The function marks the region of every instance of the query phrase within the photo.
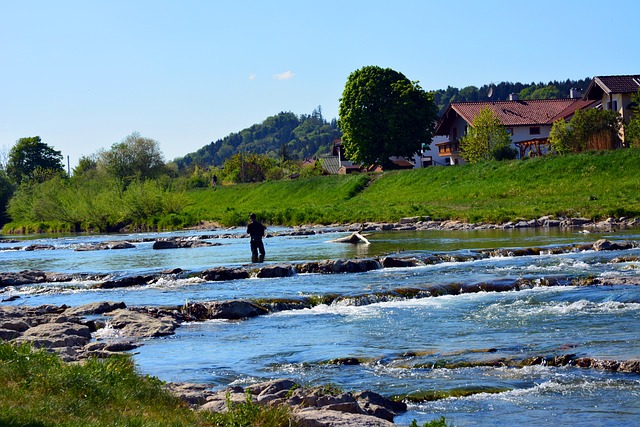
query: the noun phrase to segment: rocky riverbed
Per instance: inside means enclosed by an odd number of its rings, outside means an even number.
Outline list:
[[[179,306],[128,306],[124,303],[106,301],[71,307],[65,305],[21,306],[0,306],[0,339],[20,343],[28,343],[57,352],[63,359],[71,362],[80,361],[88,357],[108,357],[113,354],[133,350],[144,343],[147,338],[171,335],[186,322],[197,322],[213,319],[241,320],[276,312],[336,303],[358,306],[379,302],[484,292],[518,291],[543,286],[577,286],[640,285],[638,274],[632,273],[613,277],[575,277],[564,275],[540,277],[536,279],[492,280],[470,283],[425,284],[419,287],[399,287],[383,292],[279,299],[274,298],[189,302]],[[218,267],[198,271],[175,268],[138,275],[82,274],[30,270],[0,274],[0,288],[36,283],[53,283],[80,280],[94,281],[93,289],[111,289],[150,285],[163,278],[195,278],[208,282],[237,280],[249,278],[264,279],[293,276],[299,274],[332,274],[340,281],[340,274],[364,272],[384,268],[389,269],[433,265],[446,262],[483,260],[492,257],[514,257],[569,253],[588,250],[599,252],[638,248],[637,242],[601,239],[592,243],[549,247],[532,247],[470,251],[469,255],[435,254],[408,257],[392,255],[377,257],[235,267]],[[397,414],[405,409],[395,401],[370,392],[348,393],[320,388],[305,388],[289,380],[280,380],[243,388],[235,387],[214,392],[209,385],[169,384],[170,389],[198,408],[206,410],[223,410],[227,394],[235,401],[243,401],[248,397],[259,403],[285,403],[294,408],[303,425],[389,425]],[[520,359],[489,358],[482,362],[489,366],[529,366],[539,364],[640,374],[640,362],[636,360],[610,360],[566,354],[546,354]],[[614,230],[618,227],[632,227],[637,225],[637,219],[581,223],[573,219],[571,223],[543,225],[581,227],[585,232],[599,227]],[[482,226],[432,222],[422,219],[408,219],[393,225],[391,229],[419,229]],[[155,249],[194,248],[209,236],[161,240]],[[344,227],[344,231],[365,231],[389,229],[387,224],[358,224]],[[366,362],[353,357],[324,361],[328,364],[353,365]],[[92,250],[129,250],[129,245],[120,241],[118,245],[103,245]],[[305,235],[324,231],[310,227],[286,231],[292,235]],[[639,261],[635,256],[611,259],[610,263]],[[415,396],[395,396],[402,401],[424,398]],[[46,247],[33,247],[27,250],[51,250]],[[225,238],[237,238],[238,234],[231,234]],[[451,361],[450,368],[461,367]]]

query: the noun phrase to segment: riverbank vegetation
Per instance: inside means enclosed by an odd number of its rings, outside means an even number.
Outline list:
[[[256,183],[222,183],[215,187],[188,189],[180,178],[171,179],[167,176],[151,180],[133,181],[124,190],[116,180],[104,178],[100,180],[82,175],[68,179],[57,177],[42,183],[20,186],[9,205],[9,213],[13,220],[3,228],[5,233],[13,232],[160,229],[175,229],[210,222],[225,226],[245,225],[250,212],[256,212],[261,219],[270,224],[286,225],[348,223],[369,221],[393,222],[407,216],[420,216],[434,219],[497,223],[545,216],[603,218],[640,215],[640,148],[630,148],[497,162],[488,161],[470,165],[336,176],[312,176]]]
[[[288,408],[263,406],[249,402],[232,405],[232,410],[224,414],[191,410],[186,403],[166,391],[162,382],[156,378],[137,374],[132,359],[124,355],[103,360],[92,359],[80,364],[66,364],[55,355],[42,350],[34,350],[28,345],[15,346],[0,341],[0,426],[91,426],[95,427],[120,425],[131,426],[254,426],[289,426],[292,418]]]

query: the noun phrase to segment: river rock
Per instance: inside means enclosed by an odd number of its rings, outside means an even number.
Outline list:
[[[243,269],[235,268],[215,267],[217,268],[208,269],[202,272],[201,276],[204,280],[211,281],[223,281],[243,279],[249,279],[249,272]]]
[[[82,347],[90,341],[91,337],[91,332],[89,327],[80,324],[68,322],[63,322],[59,323],[45,323],[30,328],[24,332],[21,336],[16,339],[16,342],[31,342],[35,347],[42,348],[52,349],[64,347]]]
[[[390,421],[392,421],[396,415],[407,410],[407,405],[403,402],[396,402],[372,391],[362,391],[356,393],[353,395],[360,407],[370,415]]]
[[[397,258],[388,256],[382,258],[380,262],[384,268],[402,268],[420,266],[425,264],[419,260],[415,258]]]
[[[298,427],[351,427],[355,426],[362,427],[391,427],[396,425],[391,422],[369,415],[340,412],[323,408],[305,408],[294,412]]]
[[[268,310],[261,306],[250,301],[244,300],[231,300],[233,301],[212,302],[208,304],[209,318],[214,319],[224,319],[235,320],[259,316],[260,315],[268,314]]]
[[[593,244],[593,250],[598,251],[603,251],[624,250],[631,249],[635,246],[629,242],[613,242],[606,239],[600,239]]]
[[[295,275],[295,269],[290,265],[275,264],[263,267],[258,270],[256,277],[261,278],[276,278],[289,277]]]
[[[138,286],[147,284],[155,278],[154,276],[144,276],[139,275],[135,276],[130,276],[117,279],[113,280],[108,280],[104,282],[93,285],[92,288],[97,289],[110,289],[127,287]]]
[[[118,309],[110,313],[111,318],[110,323],[113,328],[120,329],[123,335],[128,337],[145,338],[164,336],[173,334],[178,324],[173,318],[167,317],[155,318],[146,314],[126,309]]]
[[[214,246],[218,246],[222,244],[218,243],[214,243],[202,240],[198,238],[169,238],[165,239],[160,239],[154,242],[152,248],[155,250],[168,249],[191,248]]]
[[[67,309],[64,313],[68,315],[82,316],[93,315],[98,315],[106,313],[113,311],[117,309],[125,309],[127,305],[123,302],[96,302],[90,303],[80,306],[74,307]]]
[[[27,246],[23,249],[26,251],[50,250],[55,250],[55,246],[46,244],[32,244]]]

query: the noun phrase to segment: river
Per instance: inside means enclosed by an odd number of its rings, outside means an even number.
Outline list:
[[[585,234],[573,229],[518,229],[510,230],[373,232],[367,236],[371,245],[328,243],[349,233],[330,230],[309,236],[277,235],[287,229],[273,228],[274,237],[266,239],[266,264],[391,255],[403,256],[450,255],[451,261],[409,268],[389,268],[351,274],[301,274],[284,278],[207,282],[200,279],[163,280],[148,286],[114,289],[91,289],[92,282],[50,283],[0,289],[2,304],[18,305],[65,304],[73,306],[95,301],[123,301],[128,305],[171,306],[187,302],[255,298],[290,298],[315,295],[371,295],[369,303],[352,304],[347,301],[300,310],[289,310],[241,321],[211,321],[182,325],[173,336],[150,339],[132,353],[140,371],[166,380],[208,383],[215,389],[232,384],[242,385],[273,378],[290,378],[302,384],[327,384],[347,390],[372,390],[384,395],[427,395],[442,391],[461,395],[409,404],[409,410],[395,419],[396,425],[409,425],[414,418],[421,424],[443,415],[456,426],[499,426],[597,425],[634,426],[640,424],[640,375],[568,366],[516,366],[502,361],[572,354],[582,357],[611,360],[640,359],[640,286],[541,286],[519,291],[469,293],[417,299],[399,299],[376,302],[375,295],[402,287],[417,288],[430,284],[512,281],[521,278],[544,281],[548,277],[605,277],[640,276],[640,249],[599,252],[591,250],[529,256],[498,256],[479,259],[464,257],[481,249],[551,247],[594,242],[599,239],[640,242],[640,229]],[[29,236],[12,243],[0,240],[1,272],[30,269],[71,273],[110,273],[116,276],[147,273],[174,268],[196,271],[218,266],[247,266],[250,257],[248,239],[234,238],[242,229],[211,231],[105,235]],[[222,245],[199,248],[152,250],[153,239],[170,236],[200,236]],[[134,248],[120,250],[74,251],[80,245],[115,240],[134,241]],[[23,251],[14,248],[34,244],[52,245],[54,250]],[[328,360],[358,358],[358,364],[334,364]],[[631,258],[624,262],[610,262],[623,255]]]

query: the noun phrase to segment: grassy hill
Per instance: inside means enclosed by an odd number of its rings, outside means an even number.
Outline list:
[[[396,221],[401,217],[422,215],[440,219],[457,219],[470,222],[500,222],[519,219],[531,219],[545,215],[599,218],[627,216],[640,216],[640,149],[624,149],[606,152],[590,152],[577,155],[555,156],[507,162],[490,162],[482,164],[388,172],[380,175],[327,176],[304,179],[224,186],[217,189],[194,190],[187,193],[188,204],[184,213],[197,220],[215,221],[225,225],[235,225],[245,222],[250,212],[255,212],[265,221],[274,224],[294,224],[376,221]]]

